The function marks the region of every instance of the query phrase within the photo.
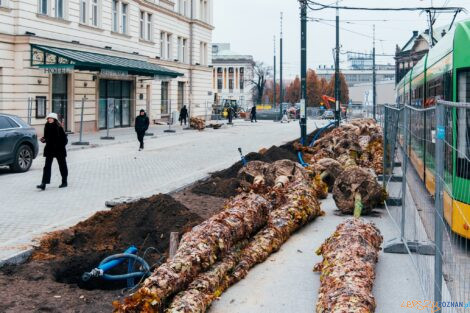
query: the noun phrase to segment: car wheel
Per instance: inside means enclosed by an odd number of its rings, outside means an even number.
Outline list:
[[[14,162],[10,167],[15,172],[25,172],[29,170],[32,164],[33,160],[33,152],[31,148],[27,145],[21,145],[17,150]]]

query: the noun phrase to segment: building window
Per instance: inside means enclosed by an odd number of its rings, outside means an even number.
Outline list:
[[[118,7],[119,3],[117,0],[113,0],[112,13],[113,30],[114,32],[118,32],[119,30]]]
[[[200,45],[200,65],[207,65],[207,43],[205,43],[201,42]]]
[[[153,25],[152,14],[148,14],[147,12],[147,22],[146,20],[147,25],[147,29],[146,38],[148,41],[152,41],[153,39]]]
[[[187,63],[186,53],[187,45],[187,39],[186,39],[182,37],[178,37],[178,61],[182,62],[183,63]]]
[[[37,96],[36,99],[36,108],[35,117],[38,118],[45,118],[46,116],[46,97],[42,96]]]
[[[127,18],[128,12],[128,4],[124,3],[122,3],[121,18],[121,31],[123,34],[127,34],[128,30],[127,28],[128,22],[128,16]]]
[[[64,0],[55,0],[55,17],[58,18],[64,18]]]
[[[168,114],[170,113],[169,92],[169,83],[167,82],[162,82],[161,85],[161,114],[164,115]]]
[[[98,0],[92,0],[91,9],[91,22],[93,26],[98,27],[99,23],[99,9]]]
[[[178,5],[178,13],[184,16],[187,16],[188,14],[188,1],[186,0],[179,0]]]
[[[171,50],[172,52],[172,47],[171,43],[172,39],[171,34],[166,34],[166,50],[167,56],[166,54],[166,59],[170,60],[172,56]]]
[[[80,22],[84,24],[88,23],[87,22],[87,5],[86,0],[80,0]]]
[[[8,7],[8,0],[0,0],[0,7]]]
[[[166,43],[165,45],[166,34],[165,32],[161,32],[160,35],[160,56],[163,60],[164,59],[166,54],[165,55],[165,51]]]
[[[141,11],[140,12],[140,37],[141,39],[145,39],[145,12]]]
[[[162,59],[170,60],[172,57],[172,52],[171,54],[172,48],[172,35],[168,33],[164,32],[161,32],[160,37],[160,54]]]
[[[49,11],[49,0],[39,0],[39,13],[41,14],[48,15]]]
[[[243,90],[244,88],[245,77],[244,74],[244,69],[243,67],[239,69],[240,75],[240,90]]]

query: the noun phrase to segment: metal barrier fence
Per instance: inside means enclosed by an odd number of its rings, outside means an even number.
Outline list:
[[[440,303],[442,312],[468,312],[470,297],[470,240],[470,199],[470,104],[438,101],[436,106],[422,109],[410,106],[380,106],[377,110],[377,119],[384,129],[384,184],[390,196],[396,198],[395,205],[387,205],[387,210],[400,234],[399,238],[386,245],[385,252],[398,253],[408,253],[418,274],[424,299]],[[397,161],[401,161],[401,169],[398,165]]]

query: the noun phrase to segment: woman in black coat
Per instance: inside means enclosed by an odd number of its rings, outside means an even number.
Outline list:
[[[45,163],[43,171],[42,183],[36,187],[42,190],[45,190],[47,184],[50,184],[52,163],[54,158],[56,158],[59,165],[60,172],[62,177],[62,183],[59,188],[67,187],[68,170],[66,160],[67,153],[65,148],[68,142],[67,137],[63,128],[59,122],[58,117],[56,113],[50,113],[47,117],[47,121],[44,128],[44,136],[39,140],[46,144],[44,150]]]

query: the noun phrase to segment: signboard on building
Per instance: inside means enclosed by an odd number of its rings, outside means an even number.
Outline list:
[[[100,70],[99,78],[122,78],[127,77],[129,76],[128,71],[120,70],[116,70],[106,69],[104,68]]]
[[[44,73],[51,74],[63,74],[72,73],[74,70],[74,66],[72,65],[62,66],[64,65],[56,65],[58,66],[53,66],[43,67],[43,69]]]

